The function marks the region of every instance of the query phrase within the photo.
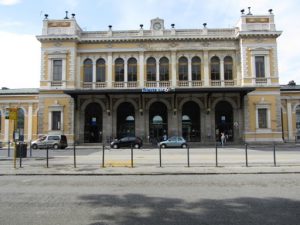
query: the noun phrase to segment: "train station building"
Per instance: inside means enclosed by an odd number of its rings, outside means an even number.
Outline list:
[[[300,137],[300,86],[292,82],[286,85],[279,85],[277,49],[277,38],[282,34],[276,28],[272,10],[263,15],[253,15],[250,11],[241,13],[239,21],[234,28],[210,28],[208,24],[199,22],[199,29],[177,29],[175,24],[166,24],[162,18],[152,19],[147,26],[137,24],[137,30],[115,30],[109,25],[105,31],[85,31],[77,24],[75,13],[62,19],[53,19],[46,15],[43,21],[42,33],[36,37],[41,42],[41,64],[40,87],[36,89],[0,89],[0,106],[1,124],[0,141],[5,142],[12,140],[13,126],[11,121],[5,118],[6,110],[13,107],[18,108],[18,128],[26,142],[44,134],[66,134],[70,143],[76,141],[81,144],[102,143],[114,138],[126,136],[139,136],[145,141],[152,139],[160,140],[164,135],[170,136],[177,135],[183,136],[188,142],[211,143],[219,141],[220,135],[224,131],[228,141],[233,143],[254,142],[273,142],[294,141]]]

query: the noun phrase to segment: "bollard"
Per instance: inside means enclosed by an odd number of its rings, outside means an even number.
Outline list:
[[[74,168],[76,168],[76,144],[74,140],[73,150],[74,156]]]
[[[23,148],[22,150],[23,146],[22,144],[19,144],[19,149],[17,149],[19,152],[19,159],[20,157],[19,167],[22,168],[22,158]]]
[[[161,146],[159,146],[159,164],[161,168],[162,166],[161,153]]]
[[[102,155],[102,168],[106,167],[105,166],[105,157],[104,159],[105,155],[105,147],[103,144]]]
[[[48,169],[49,167],[49,147],[47,144],[46,153],[46,165]]]
[[[187,166],[190,167],[190,156],[189,147],[187,144]]]
[[[274,166],[276,166],[276,150],[275,143],[273,143],[273,156]]]
[[[131,143],[131,168],[133,168],[133,147]]]
[[[216,159],[216,167],[218,167],[218,151],[217,142],[215,147]]]
[[[10,141],[8,141],[8,157],[10,157]]]
[[[246,163],[246,167],[248,167],[248,149],[247,151],[248,147],[247,149],[248,145],[246,142],[245,147],[245,151]]]
[[[29,147],[30,145],[29,149],[30,147],[29,151],[30,149],[30,157],[32,157],[32,147],[31,146],[32,140],[30,140]]]

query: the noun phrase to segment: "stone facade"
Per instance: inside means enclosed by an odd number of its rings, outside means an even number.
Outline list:
[[[39,92],[33,96],[38,97],[37,126],[28,137],[51,133],[67,135],[70,142],[77,141],[81,143],[98,143],[107,141],[113,138],[128,135],[136,135],[147,141],[153,138],[159,139],[165,134],[169,136],[181,135],[190,141],[205,143],[212,143],[219,140],[220,132],[225,132],[229,141],[236,143],[247,142],[278,142],[295,140],[298,130],[297,126],[300,91],[297,87],[292,91],[279,85],[277,50],[276,40],[282,32],[276,30],[273,13],[266,15],[242,14],[237,27],[226,29],[209,29],[205,23],[201,29],[176,29],[174,24],[169,30],[164,24],[164,20],[159,18],[151,20],[150,29],[146,30],[141,26],[139,30],[115,31],[111,27],[106,31],[83,31],[77,23],[75,18],[59,20],[44,18],[42,34],[36,37],[41,43],[41,78]],[[2,119],[2,140],[7,140],[7,134],[3,135],[5,120]]]

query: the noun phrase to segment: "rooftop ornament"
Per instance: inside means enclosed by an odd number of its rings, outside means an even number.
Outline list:
[[[242,13],[240,14],[244,15],[245,10],[243,9],[239,11]]]
[[[65,11],[66,15],[64,19],[69,19],[68,16],[68,11]]]
[[[268,11],[270,14],[274,14],[272,13],[273,11],[273,9],[269,9]]]
[[[143,24],[140,24],[140,28],[143,29]]]
[[[75,15],[77,14],[73,13],[71,14],[73,19],[74,17],[75,19]]]
[[[112,25],[110,25],[108,26],[110,30],[112,29]]]
[[[49,15],[48,14],[44,14],[44,19],[47,20]]]
[[[246,15],[252,15],[251,11],[251,7],[248,7],[248,14]]]
[[[292,81],[289,81],[288,85],[291,86],[295,86],[296,84],[294,80],[290,80]]]
[[[206,28],[207,24],[208,23],[203,23],[203,27]]]
[[[175,24],[171,24],[171,26],[174,30],[175,27]]]

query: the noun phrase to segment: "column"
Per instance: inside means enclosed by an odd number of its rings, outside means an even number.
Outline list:
[[[292,109],[291,102],[287,102],[287,112],[288,128],[288,137],[289,141],[292,141],[294,139],[293,134],[292,118]]]
[[[128,63],[127,59],[124,59],[124,87],[125,87],[129,86],[127,85],[128,79]]]
[[[188,78],[189,86],[192,86],[192,60],[189,56],[188,58]]]
[[[112,86],[112,52],[110,52],[108,53],[107,62],[107,87],[111,88]]]
[[[176,87],[177,76],[176,69],[176,53],[177,52],[173,51],[171,53],[171,83],[172,81],[171,85],[172,87]]]
[[[271,81],[270,66],[270,62],[269,55],[266,55],[265,58],[265,76],[267,79],[267,84],[270,85],[271,85]]]
[[[224,75],[224,59],[221,59],[220,62],[220,76],[221,86],[225,86]]]
[[[208,51],[204,51],[204,63],[203,61],[204,65],[204,86],[209,86],[209,80],[210,82],[209,75],[209,68],[208,55]]]
[[[93,62],[92,66],[93,64],[92,78],[92,88],[95,89],[96,85],[96,62]]]
[[[27,130],[28,136],[27,134],[28,140],[27,139],[28,143],[32,138],[32,126],[33,108],[31,103],[28,108],[28,116],[27,114],[28,122],[28,130],[27,128],[28,132]]]
[[[159,87],[160,76],[158,75],[160,75],[159,70],[159,60],[156,59],[156,85],[154,86]]]
[[[140,84],[139,85],[140,87],[144,87],[144,52],[139,52],[139,80]]]
[[[67,74],[66,65],[66,58],[62,59],[62,86],[65,88],[67,85],[67,76],[66,72]],[[52,79],[53,81],[53,78]]]

